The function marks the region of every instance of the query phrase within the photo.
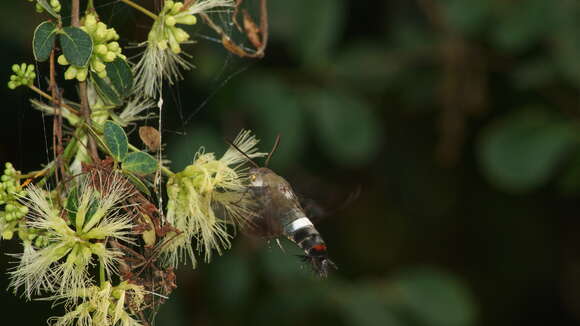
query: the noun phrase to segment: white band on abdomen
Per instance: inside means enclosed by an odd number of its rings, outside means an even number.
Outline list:
[[[306,217],[302,217],[302,218],[297,219],[292,222],[285,227],[286,233],[291,234],[300,229],[309,226],[313,226],[312,222]]]

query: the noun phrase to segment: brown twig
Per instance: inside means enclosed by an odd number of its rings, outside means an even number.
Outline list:
[[[57,168],[55,170],[55,176],[58,182],[58,171],[60,170],[61,177],[66,178],[66,171],[62,157],[63,152],[64,152],[62,136],[62,127],[61,100],[55,76],[55,49],[52,49],[50,56],[50,76],[49,87],[52,97],[52,102],[55,112],[53,119],[53,152]]]
[[[249,52],[241,46],[234,43],[228,35],[205,13],[200,14],[209,27],[213,29],[217,34],[221,36],[222,45],[230,52],[241,57],[252,58],[261,58],[264,56],[269,37],[268,28],[267,0],[260,0],[260,26],[258,27],[251,18],[249,14],[246,10],[242,10],[244,22],[243,24],[245,35],[255,48],[254,52]],[[242,4],[242,1],[237,1],[232,20],[235,25],[240,29],[236,16],[239,12],[238,6]]]

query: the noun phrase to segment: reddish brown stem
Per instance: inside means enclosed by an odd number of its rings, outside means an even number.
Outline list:
[[[57,168],[55,171],[55,175],[58,181],[58,170],[60,173],[61,177],[66,178],[66,171],[62,157],[62,153],[64,152],[62,136],[62,123],[61,104],[61,100],[55,76],[55,50],[53,49],[50,55],[50,75],[49,88],[51,92],[52,100],[52,104],[55,110],[55,113],[53,119],[53,152]]]

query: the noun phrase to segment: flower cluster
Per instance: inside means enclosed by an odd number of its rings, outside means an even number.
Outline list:
[[[4,205],[3,210],[0,210],[0,233],[3,239],[11,239],[17,226],[19,220],[23,218],[28,212],[28,208],[25,206],[19,203],[17,199],[26,195],[26,191],[22,189],[20,185],[19,172],[15,170],[11,163],[7,162],[5,166],[4,174],[0,177],[0,205]]]
[[[137,89],[147,97],[155,97],[161,88],[163,79],[167,80],[171,84],[182,78],[180,69],[189,69],[193,66],[181,56],[182,52],[181,45],[189,40],[190,35],[176,24],[193,25],[198,21],[195,15],[206,12],[218,7],[234,7],[234,0],[200,0],[184,10],[184,3],[167,0],[148,34],[147,47],[143,56],[134,68]]]
[[[181,53],[181,48],[179,44],[188,40],[190,36],[185,30],[176,26],[176,24],[191,25],[195,24],[197,21],[196,17],[187,12],[181,11],[184,3],[168,0],[170,1],[165,1],[164,7],[159,14],[159,18],[155,21],[151,30],[148,36],[148,41],[157,46],[161,50],[165,50],[169,47],[173,53],[177,54]]]
[[[131,315],[136,313],[140,310],[143,303],[145,292],[142,286],[128,283],[124,281],[118,285],[113,287],[110,282],[106,282],[100,286],[94,286],[80,291],[74,290],[62,295],[55,296],[48,299],[64,300],[66,302],[80,302],[75,308],[60,317],[53,317],[49,320],[49,324],[55,326],[64,326],[75,325],[87,326],[94,325],[111,326],[115,325],[128,326],[140,326],[141,324]],[[125,305],[130,306],[130,313],[125,310]]]
[[[48,4],[50,5],[51,9],[55,11],[56,12],[61,12],[59,11],[63,8],[62,7],[59,0],[50,0]],[[45,9],[42,4],[38,1],[36,3],[36,11],[40,13],[42,13]],[[33,0],[29,0],[29,2],[35,1]]]
[[[231,236],[228,232],[227,225],[244,223],[250,212],[246,205],[249,199],[246,195],[247,174],[245,164],[247,159],[238,150],[242,151],[250,157],[260,157],[266,154],[257,152],[256,146],[259,141],[247,131],[242,131],[235,140],[234,144],[238,149],[231,146],[219,160],[213,153],[204,153],[202,149],[197,153],[193,163],[180,172],[169,178],[167,185],[167,191],[169,200],[167,206],[167,221],[183,232],[176,241],[172,242],[165,250],[168,261],[171,266],[176,266],[185,256],[189,256],[191,260],[195,263],[194,251],[204,252],[206,261],[210,261],[213,249],[221,254],[222,250],[229,248]],[[196,247],[192,247],[195,241]]]
[[[46,292],[55,292],[61,295],[69,291],[89,288],[94,282],[88,269],[95,264],[96,256],[103,274],[110,275],[116,273],[118,260],[122,254],[118,251],[107,246],[105,239],[121,241],[131,243],[129,235],[133,226],[130,217],[122,212],[121,202],[129,195],[125,184],[116,173],[105,178],[99,174],[92,174],[80,181],[67,195],[65,207],[61,207],[47,191],[35,186],[28,187],[28,193],[24,203],[31,209],[21,232],[41,235],[46,241],[42,247],[23,236],[24,252],[18,256],[20,260],[18,266],[10,272],[11,276],[10,286],[16,291],[22,287],[27,298]]]
[[[93,41],[93,52],[89,61],[88,67],[80,67],[72,65],[65,71],[65,79],[70,80],[75,78],[80,81],[84,81],[87,77],[89,69],[97,74],[99,77],[104,78],[107,76],[106,67],[106,63],[114,61],[118,57],[125,60],[126,56],[122,54],[122,50],[118,42],[119,36],[114,28],[108,28],[106,24],[97,21],[97,15],[89,13],[83,18],[81,29],[88,33],[91,37]],[[62,65],[70,65],[63,54],[58,57],[58,63]]]
[[[14,74],[10,76],[10,81],[8,82],[8,86],[10,89],[14,89],[22,85],[26,85],[27,86],[32,85],[36,76],[35,69],[34,65],[30,64],[23,63],[19,65],[15,64],[11,67]]]

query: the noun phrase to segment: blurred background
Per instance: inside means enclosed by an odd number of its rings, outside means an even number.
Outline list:
[[[578,201],[580,186],[580,2],[572,0],[391,0],[387,1],[305,0],[270,0],[270,42],[264,60],[243,60],[226,53],[209,29],[198,26],[192,32],[198,42],[186,48],[196,67],[173,89],[165,92],[164,141],[174,171],[190,163],[199,146],[221,153],[225,150],[224,137],[232,139],[241,128],[252,128],[262,140],[261,149],[267,152],[280,132],[282,141],[270,166],[289,180],[300,194],[317,202],[328,213],[318,226],[339,269],[326,280],[319,280],[295,255],[299,251],[284,241],[285,254],[275,245],[239,233],[231,250],[194,270],[185,265],[178,273],[178,288],[159,312],[156,325],[381,325],[406,326],[531,325],[577,325],[580,321],[580,271]],[[33,170],[46,161],[51,123],[29,107],[30,91],[0,87],[2,106],[0,161],[12,161],[18,170]],[[0,10],[1,74],[7,81],[12,63],[32,61],[31,39],[35,26],[47,16],[34,14],[33,5],[25,1],[1,1]],[[94,1],[103,18],[119,30],[124,44],[145,39],[149,20],[116,1]],[[12,313],[22,325],[39,325],[54,314],[47,302],[27,302],[7,292],[7,276],[0,277],[2,311]],[[17,242],[2,242],[2,252],[18,252]],[[341,203],[360,188],[359,198],[343,208]],[[10,257],[0,257],[0,269],[10,268]],[[40,66],[42,80],[48,76],[46,67]],[[138,1],[153,9],[153,1]],[[258,1],[245,0],[249,9]]]

